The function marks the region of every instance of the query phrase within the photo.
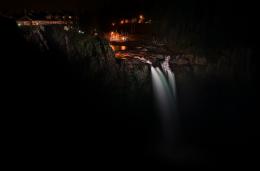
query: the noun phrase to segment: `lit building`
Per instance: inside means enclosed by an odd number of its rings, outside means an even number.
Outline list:
[[[76,23],[76,20],[74,20],[78,17],[66,16],[55,16],[49,15],[44,18],[38,19],[36,18],[38,17],[34,17],[33,19],[27,16],[25,16],[21,18],[16,21],[18,26],[32,26],[49,25],[72,25]]]

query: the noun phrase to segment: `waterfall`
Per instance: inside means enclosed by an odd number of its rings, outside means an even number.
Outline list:
[[[169,154],[176,141],[177,127],[177,115],[178,117],[177,110],[177,101],[176,86],[174,73],[171,70],[169,66],[169,59],[167,56],[166,59],[162,64],[162,71],[159,67],[153,68],[155,67],[151,66],[151,74],[154,92],[159,115],[161,123],[162,131],[162,135],[161,144],[163,148],[163,152]]]
[[[168,80],[171,88],[172,94],[174,98],[175,103],[177,106],[177,99],[176,84],[175,77],[174,73],[170,70],[167,70]]]
[[[153,86],[156,99],[156,100],[158,107],[159,112],[163,115],[164,115],[163,119],[168,116],[171,112],[170,107],[171,109],[170,100],[171,102],[169,91],[168,91],[169,89],[167,81],[163,74],[160,73],[160,69],[158,68],[155,69],[152,65],[151,67],[151,70]]]
[[[170,68],[169,64],[170,58],[170,56],[168,56],[164,59],[166,60],[161,64],[163,70],[166,75],[167,75],[170,88],[172,92],[172,96],[174,97],[175,105],[176,107],[177,103],[177,98],[176,85],[175,76],[171,69]]]

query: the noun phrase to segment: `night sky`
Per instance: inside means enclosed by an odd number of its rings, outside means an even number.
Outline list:
[[[15,0],[9,0],[11,1],[6,1],[2,2],[1,8],[4,9],[21,9],[25,8],[38,9],[46,9],[55,10],[59,9],[76,10],[83,10],[97,12],[104,8],[109,9],[107,8],[116,9],[114,8],[121,10],[119,11],[124,11],[130,9],[135,9],[140,7],[144,7],[146,2],[150,2],[148,3],[149,5],[151,1],[143,0],[137,0],[125,1],[115,0],[111,1],[107,0],[94,0],[96,1],[90,0],[42,0],[38,1],[30,0],[17,1]]]
[[[177,10],[181,10],[183,14],[182,15],[190,11],[195,11],[199,12],[204,10],[213,13],[222,13],[226,16],[234,16],[251,17],[257,14],[256,4],[249,1],[245,2],[236,1],[216,0],[209,1],[205,0],[174,0],[170,1],[164,0],[102,0],[36,0],[24,0],[20,1],[16,0],[5,0],[1,1],[0,10],[12,12],[23,11],[24,9],[45,10],[53,11],[66,10],[78,13],[82,13],[86,12],[94,15],[96,14],[101,15],[121,17],[124,16],[131,16],[134,14],[142,12],[146,13],[150,15],[156,15],[162,11],[164,12],[173,13]]]
[[[0,4],[0,13],[13,15],[19,18],[24,14],[24,9],[37,11],[41,10],[43,11],[58,12],[60,11],[71,12],[80,17],[80,23],[83,27],[88,26],[93,26],[101,29],[108,28],[113,21],[117,21],[123,18],[131,18],[143,14],[148,17],[153,19],[155,21],[160,21],[169,26],[167,27],[172,27],[176,24],[187,23],[185,24],[192,23],[194,24],[203,22],[206,30],[205,32],[209,35],[216,35],[216,37],[229,37],[235,43],[242,41],[243,46],[254,41],[254,36],[257,31],[255,25],[256,21],[258,20],[257,16],[257,5],[249,1],[245,2],[236,1],[216,0],[209,1],[203,0],[174,0],[170,1],[162,0],[95,0],[42,0],[38,1],[30,0],[19,1],[13,0],[6,0]],[[215,38],[208,38],[214,42],[215,42]]]
[[[39,1],[31,0],[24,0],[20,1],[16,0],[5,0],[1,1],[0,10],[9,11],[23,11],[24,9],[45,10],[53,11],[66,10],[78,13],[87,12],[87,13],[110,16],[116,16],[118,17],[131,15],[142,12],[155,15],[161,12],[175,13],[176,10],[181,10],[184,16],[186,12],[193,11],[194,10],[198,12],[202,10],[211,11],[214,13],[223,13],[223,15],[236,16],[236,15],[245,16],[254,16],[256,13],[256,5],[249,1],[245,2],[235,1],[214,0],[210,1],[202,0],[174,0],[170,1],[164,0],[103,0],[37,0]]]

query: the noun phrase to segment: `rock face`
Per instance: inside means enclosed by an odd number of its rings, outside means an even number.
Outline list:
[[[1,96],[8,112],[16,109],[11,116],[11,124],[5,128],[15,130],[9,134],[16,138],[12,142],[17,142],[16,136],[24,140],[22,145],[27,152],[31,150],[40,154],[46,153],[49,158],[54,154],[67,159],[78,155],[74,151],[91,155],[102,154],[93,160],[97,162],[103,161],[108,163],[117,161],[126,163],[125,158],[134,159],[142,161],[142,156],[149,134],[148,129],[153,124],[143,119],[143,115],[149,114],[149,121],[154,119],[151,110],[151,99],[144,95],[150,90],[145,88],[151,84],[144,83],[149,81],[149,68],[145,65],[128,61],[117,61],[112,50],[107,42],[98,38],[71,32],[64,31],[62,27],[29,28],[23,27],[18,28],[15,21],[6,20],[0,29],[1,39],[1,59],[2,89]],[[30,142],[35,142],[33,146]]]
[[[93,71],[94,72],[102,69],[108,72],[113,72],[110,74],[115,74],[116,70],[116,62],[113,56],[113,52],[106,41],[102,40],[97,37],[93,37],[85,35],[78,34],[76,31],[72,31],[68,32],[63,30],[63,27],[55,26],[46,26],[44,30],[39,27],[33,28],[23,28],[24,36],[28,41],[38,46],[41,51],[47,52],[54,52],[59,53],[65,56],[68,61],[87,61],[90,63],[90,67],[94,66]]]
[[[135,103],[136,99],[145,94],[151,95],[151,86],[149,82],[150,80],[149,69],[148,65],[132,60],[120,60],[116,59],[113,51],[107,41],[98,37],[80,34],[75,31],[64,31],[63,27],[55,26],[46,26],[44,29],[39,27],[31,28],[22,28],[23,34],[27,41],[31,43],[39,49],[44,54],[58,56],[57,60],[61,60],[66,64],[67,72],[73,72],[71,74],[74,79],[81,82],[82,88],[81,93],[86,95],[90,88],[98,91],[98,94],[104,94],[105,98],[118,98],[122,102],[130,103],[129,102]]]

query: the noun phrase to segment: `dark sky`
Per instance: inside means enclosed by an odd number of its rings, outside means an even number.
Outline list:
[[[15,12],[20,11],[24,12],[24,9],[36,9],[54,11],[65,10],[75,12],[81,16],[98,16],[99,18],[110,19],[114,17],[118,18],[125,17],[133,16],[142,13],[147,16],[154,18],[158,16],[172,15],[176,14],[182,16],[188,15],[190,14],[193,18],[193,14],[201,15],[205,15],[209,16],[212,15],[211,19],[220,18],[219,20],[225,19],[232,21],[236,18],[239,18],[236,20],[253,20],[258,6],[251,3],[251,1],[242,2],[238,1],[218,0],[167,0],[145,0],[0,0],[0,12],[13,11]]]
[[[169,11],[174,11],[174,8],[184,7],[182,8],[185,9],[189,8],[192,9],[196,8],[201,5],[205,8],[216,6],[219,8],[225,8],[230,9],[230,11],[238,6],[241,11],[252,11],[244,7],[251,3],[250,1],[238,3],[240,1],[216,0],[171,0],[167,2],[167,0],[0,0],[0,10],[12,10],[16,11],[26,9],[24,8],[31,9],[56,10],[54,11],[65,9],[63,10],[78,11],[86,11],[96,13],[104,13],[104,14],[113,12],[126,14],[130,12],[135,12],[144,11],[156,13],[161,8],[168,8]],[[249,6],[254,6],[253,4]]]
[[[246,5],[254,6],[251,1],[241,2],[237,1],[219,0],[209,0],[211,1],[205,0],[171,0],[167,2],[167,0],[0,0],[0,9],[11,10],[22,9],[26,8],[31,9],[51,9],[55,10],[59,9],[76,10],[82,10],[98,12],[102,9],[110,10],[114,10],[116,9],[122,12],[132,10],[139,10],[141,9],[148,10],[152,8],[155,10],[161,6],[167,7],[172,7],[182,5],[184,8],[189,6],[193,7],[198,4],[203,4],[203,6],[211,6],[217,5],[217,6],[230,8],[232,11],[232,8],[236,8],[238,4],[242,11]]]
[[[24,9],[32,10],[42,10],[47,11],[45,10],[52,11],[56,12],[60,10],[70,11],[80,16],[97,16],[103,18],[112,18],[131,17],[138,14],[142,13],[146,14],[150,14],[153,8],[156,1],[150,0],[2,0],[0,3],[0,13],[1,11],[5,14],[14,14],[19,15],[24,13]]]
[[[73,10],[84,9],[90,11],[95,11],[104,8],[104,7],[109,8],[115,7],[115,6],[123,8],[128,8],[140,6],[144,6],[145,2],[151,2],[147,0],[127,0],[129,1],[123,0],[3,0],[5,1],[1,1],[1,3],[0,8],[11,9],[34,8],[32,9],[64,9]]]

